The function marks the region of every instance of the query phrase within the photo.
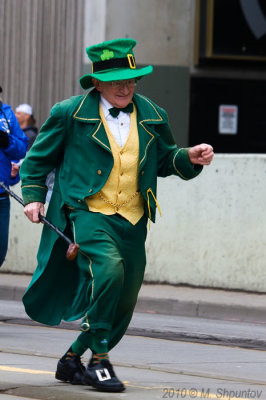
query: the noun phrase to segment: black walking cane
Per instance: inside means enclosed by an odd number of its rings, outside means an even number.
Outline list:
[[[69,246],[66,254],[66,258],[70,261],[74,260],[76,257],[79,250],[79,245],[75,243],[72,242],[60,229],[55,226],[43,216],[39,214],[39,219],[50,228],[56,232]],[[3,182],[0,182],[0,187],[2,187],[5,191],[7,193],[16,200],[22,205],[25,206],[23,200],[7,187],[5,185]]]

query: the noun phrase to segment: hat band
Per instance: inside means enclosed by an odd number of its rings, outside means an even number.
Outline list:
[[[131,69],[135,69],[136,68],[135,59],[133,55],[128,53],[127,57],[111,59],[107,60],[94,62],[92,65],[92,69],[93,73],[111,69],[116,68],[126,67]]]

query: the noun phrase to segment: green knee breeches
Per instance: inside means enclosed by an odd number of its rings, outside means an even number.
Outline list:
[[[88,283],[88,305],[84,320],[88,325],[88,332],[92,333],[101,329],[108,331],[109,339],[109,350],[117,344],[125,333],[133,314],[139,290],[143,281],[146,262],[145,243],[147,232],[147,220],[145,216],[134,226],[118,214],[109,216],[82,210],[73,210],[69,216],[75,241],[79,244],[81,251],[78,255],[77,262],[80,273],[84,272],[90,277]]]

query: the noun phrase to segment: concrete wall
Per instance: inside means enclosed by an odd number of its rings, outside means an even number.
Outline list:
[[[9,240],[9,247],[6,259],[1,269],[1,271],[20,273],[32,273],[36,266],[36,255],[41,234],[42,224],[32,224],[26,217],[23,212],[23,206],[19,204],[15,199],[11,199],[10,224],[9,231],[10,229]],[[20,183],[9,188],[21,197]]]
[[[266,155],[220,155],[215,156],[212,166],[205,169],[199,177],[192,181],[182,181],[172,177],[160,181],[158,200],[163,212],[163,218],[158,217],[157,223],[152,228],[147,242],[148,264],[146,275],[147,280],[208,287],[239,289],[266,292],[266,263],[265,256],[266,234],[266,219],[265,206],[266,188],[265,184],[266,172]]]
[[[110,0],[99,0],[93,3],[89,0],[85,0],[84,27],[84,48],[104,40],[110,40],[122,37],[131,37],[137,40],[139,44],[136,48],[135,54],[138,63],[143,64],[189,66],[193,49],[192,44],[194,40],[194,26],[195,4],[194,0]],[[90,63],[85,55],[84,63]]]
[[[248,290],[262,292],[266,292],[266,262],[265,257],[266,235],[266,216],[265,209],[266,187],[265,183],[266,173],[266,155],[254,155],[216,155],[212,167],[206,167],[200,176],[192,181],[183,181],[175,177],[159,180],[158,201],[163,213],[162,219],[157,213],[157,223],[152,225],[147,240],[147,261],[146,280],[153,282],[166,282],[174,284],[186,284],[198,286]],[[24,272],[33,273],[41,226],[31,224],[23,214],[22,207],[12,199],[12,212],[10,230],[10,246],[7,258],[1,271]]]

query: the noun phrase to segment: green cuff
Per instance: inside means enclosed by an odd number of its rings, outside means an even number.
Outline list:
[[[26,205],[33,202],[38,202],[45,203],[47,191],[48,190],[46,186],[35,184],[28,184],[21,187],[24,204]]]
[[[173,160],[173,166],[175,171],[177,175],[181,177],[182,179],[187,180],[191,179],[197,176],[202,171],[203,167],[200,165],[195,165],[191,163],[188,155],[189,148],[180,148],[176,153]]]

